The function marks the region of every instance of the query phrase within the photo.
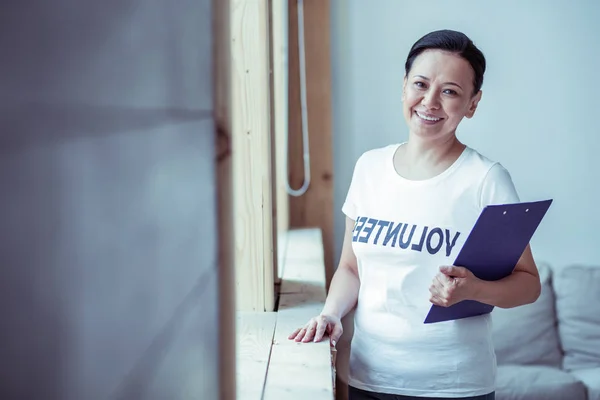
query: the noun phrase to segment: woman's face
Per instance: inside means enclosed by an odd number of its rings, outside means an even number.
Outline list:
[[[474,84],[474,72],[468,61],[455,54],[439,50],[426,50],[415,58],[408,76],[404,78],[403,95],[403,112],[411,134],[427,138],[436,139],[453,136],[457,127],[464,117],[472,118],[481,97],[481,90],[473,96]]]

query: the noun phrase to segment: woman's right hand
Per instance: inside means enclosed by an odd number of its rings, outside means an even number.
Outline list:
[[[331,345],[335,346],[343,332],[341,318],[349,312],[357,303],[360,282],[357,261],[352,248],[352,241],[355,222],[352,218],[346,217],[346,226],[339,266],[333,276],[325,303],[320,315],[313,318],[303,327],[297,329],[289,335],[287,339],[299,342],[320,342],[326,333],[329,335]]]
[[[322,314],[311,319],[304,327],[296,329],[293,333],[288,336],[288,339],[306,343],[311,341],[316,342],[321,341],[326,333],[329,335],[331,343],[334,347],[343,333],[343,329],[341,321],[338,317],[326,314]]]

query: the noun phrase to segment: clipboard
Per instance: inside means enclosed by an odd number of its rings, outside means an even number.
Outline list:
[[[477,278],[488,281],[499,280],[511,274],[549,208],[553,199],[543,201],[497,205],[491,205],[484,208],[455,261],[453,265],[462,266],[470,270]],[[424,321],[426,324],[466,318],[491,313],[494,307],[490,305],[471,300],[466,300],[448,307],[433,305]]]

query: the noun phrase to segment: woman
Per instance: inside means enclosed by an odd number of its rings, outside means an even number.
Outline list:
[[[496,368],[489,314],[465,319],[429,324],[422,323],[432,303],[444,307],[469,299],[504,308],[514,307],[534,302],[541,291],[537,269],[528,246],[510,277],[494,282],[480,281],[467,269],[452,264],[481,211],[486,205],[512,203],[520,201],[510,175],[502,165],[483,156],[457,139],[456,130],[463,118],[473,118],[482,95],[481,88],[486,65],[484,56],[468,37],[459,32],[444,30],[429,33],[414,44],[406,60],[402,99],[404,116],[409,128],[408,142],[365,152],[357,161],[343,210],[347,217],[342,254],[322,313],[291,334],[289,338],[299,342],[320,341],[327,332],[334,346],[342,333],[341,319],[356,305],[354,334],[352,340],[349,375],[350,399],[399,399],[416,398],[493,399]]]

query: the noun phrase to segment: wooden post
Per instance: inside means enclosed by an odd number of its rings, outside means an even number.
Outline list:
[[[272,172],[271,167],[270,104],[269,13],[268,0],[231,0],[231,32],[232,128],[233,183],[235,230],[235,252],[237,309],[245,311],[272,311],[274,307],[273,236]]]
[[[330,33],[330,0],[304,0],[304,26],[307,102],[311,179],[309,190],[302,197],[290,197],[290,227],[318,227],[322,230],[324,246],[327,288],[333,274],[333,213],[339,211],[333,209],[332,115],[331,92]],[[300,92],[300,83],[297,0],[289,0],[289,150],[289,171],[291,186],[296,189],[302,186],[304,178]]]
[[[233,247],[234,232],[233,217],[231,143],[231,106],[230,35],[230,15],[229,0],[213,0],[213,53],[214,99],[215,141],[217,149],[216,172],[218,207],[218,229],[219,295],[219,333],[220,343],[219,372],[221,400],[236,400],[236,366],[235,288]]]
[[[286,246],[287,231],[289,227],[289,197],[287,191],[287,145],[287,134],[288,130],[287,123],[287,67],[286,63],[287,45],[286,34],[288,21],[287,16],[287,3],[283,0],[271,0],[271,33],[271,64],[272,78],[271,83],[272,109],[272,137],[274,165],[275,165],[273,178],[275,183],[274,188],[275,222],[274,226],[276,239],[275,276],[277,282],[282,275],[281,266]]]

